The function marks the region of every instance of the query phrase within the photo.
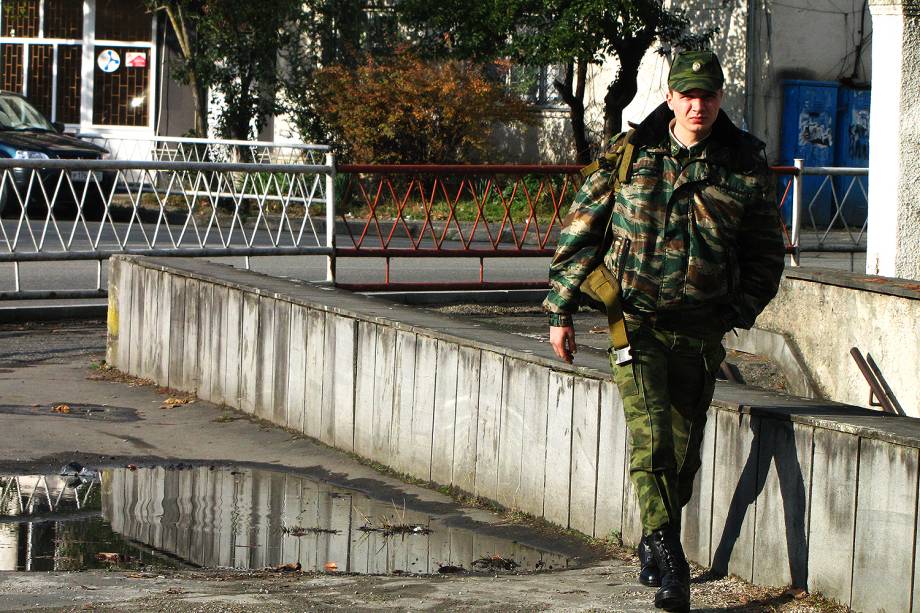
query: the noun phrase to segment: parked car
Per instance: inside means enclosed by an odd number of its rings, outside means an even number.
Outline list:
[[[53,124],[24,97],[18,94],[0,90],[0,158],[27,159],[74,159],[97,160],[110,157],[107,149],[64,133],[62,124]],[[28,169],[13,169],[10,175],[21,198],[25,198],[31,180],[32,190],[27,206],[30,218],[43,218],[47,212],[47,200],[51,199],[61,175],[61,170],[39,170],[38,178],[44,186],[47,199],[42,193],[37,181],[31,179],[32,171]],[[102,219],[105,199],[113,182],[113,174],[108,172],[97,174],[99,181],[90,181],[90,172],[85,170],[74,170],[69,172],[74,191],[80,198],[86,186],[83,214],[86,219]],[[65,179],[58,190],[52,207],[56,219],[74,218],[77,209],[76,200]],[[8,179],[0,184],[0,215],[7,217],[19,217],[21,209]]]

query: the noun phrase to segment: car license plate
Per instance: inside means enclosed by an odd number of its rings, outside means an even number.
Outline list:
[[[78,182],[86,182],[89,177],[89,171],[83,171],[77,170],[75,171],[71,171],[70,175],[71,181]]]

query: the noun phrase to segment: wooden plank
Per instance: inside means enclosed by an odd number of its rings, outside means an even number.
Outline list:
[[[358,325],[357,358],[357,372],[355,394],[354,449],[360,455],[378,460],[372,455],[374,419],[374,390],[376,354],[376,341],[378,326],[372,323],[361,321]]]
[[[273,416],[274,388],[274,371],[275,337],[273,333],[275,325],[275,298],[260,296],[259,301],[259,309],[258,330],[256,340],[256,396],[255,415],[262,419],[271,420]]]
[[[437,374],[437,341],[429,337],[420,335],[417,339],[416,352],[416,369],[412,426],[412,447],[413,455],[409,473],[418,478],[426,480],[431,479],[431,461],[434,409],[435,385]]]
[[[274,345],[272,414],[270,418],[273,423],[283,426],[286,424],[287,404],[286,398],[287,394],[289,367],[290,323],[292,303],[281,300],[276,300],[273,327]]]
[[[580,378],[575,382],[572,421],[572,456],[570,510],[570,527],[592,536],[594,531],[598,457],[598,438],[600,414],[600,382],[594,379]]]
[[[572,435],[571,431],[572,423],[574,376],[552,371],[549,376],[547,442],[545,469],[544,517],[548,520],[568,528],[569,520],[571,456]]]
[[[240,389],[240,407],[245,413],[254,414],[258,396],[257,377],[258,364],[259,304],[259,295],[247,292],[243,294],[242,299]]]
[[[334,439],[336,448],[348,451],[354,451],[354,406],[357,322],[353,319],[339,316],[335,316],[335,376],[333,382],[335,405],[335,414]]]
[[[225,333],[226,341],[224,377],[224,392],[225,402],[234,407],[240,408],[240,382],[242,359],[242,331],[243,293],[235,289],[229,289],[227,296],[226,319]]]
[[[881,441],[863,438],[860,443],[860,461],[858,478],[851,608],[856,611],[910,611],[912,596],[908,569],[913,568],[917,515],[918,471],[918,450]]]
[[[200,379],[199,348],[199,323],[200,305],[199,294],[201,282],[193,279],[187,279],[185,286],[185,316],[186,322],[183,355],[185,386],[186,390],[194,393],[198,390]]]
[[[390,440],[390,456],[392,460],[392,466],[399,472],[409,472],[412,462],[412,423],[416,366],[416,334],[400,330],[396,332],[395,369],[395,377],[392,428]]]
[[[594,534],[600,538],[611,537],[615,540],[622,535],[622,523],[625,482],[628,478],[626,451],[626,427],[622,401],[616,385],[610,381],[601,383],[601,404],[599,434],[598,475],[597,495]]]
[[[751,582],[753,571],[755,503],[758,462],[757,436],[761,419],[720,410],[717,415],[714,480],[719,485],[715,488],[713,497],[712,546],[712,567],[717,572],[735,574]]]
[[[853,563],[853,547],[844,544],[852,544],[856,515],[856,490],[859,455],[859,438],[853,435],[816,428],[814,432],[814,452],[812,464],[812,482],[809,511],[810,515],[808,541],[808,591],[823,594],[842,603],[849,603],[852,583]]]
[[[306,337],[306,349],[304,379],[304,434],[314,438],[320,438],[322,427],[322,417],[324,390],[324,376],[325,364],[332,361],[332,356],[324,355],[326,325],[324,311],[307,310],[305,325]]]
[[[477,444],[475,494],[493,500],[498,500],[498,471],[500,459],[500,443],[501,415],[503,392],[504,356],[484,350],[481,357],[481,378],[479,390],[479,430]]]
[[[170,275],[168,279],[171,306],[170,311],[169,366],[167,374],[167,385],[175,389],[187,390],[184,356],[184,340],[186,336],[189,323],[186,319],[186,279],[178,275]]]
[[[713,499],[717,412],[710,409],[701,445],[701,466],[694,481],[692,497],[682,514],[682,540],[686,555],[703,566],[709,566],[711,559],[710,543],[711,539]]]
[[[478,438],[480,369],[481,365],[481,350],[460,345],[458,356],[457,387],[454,434],[454,457],[452,473],[452,485],[465,492],[472,493],[475,488],[475,473]]]
[[[451,484],[454,459],[455,429],[457,394],[457,378],[459,345],[444,341],[437,341],[437,357],[432,442],[431,480],[439,484],[446,485]]]
[[[549,369],[535,364],[524,364],[526,379],[524,393],[523,442],[520,492],[517,500],[521,510],[540,518],[543,514],[545,479],[545,468],[547,440]]]
[[[761,488],[756,504],[753,578],[757,585],[808,587],[808,557],[809,493],[811,489],[811,476],[813,437],[813,428],[784,421],[763,418],[760,424],[760,441],[758,447],[758,484]]]
[[[285,409],[285,425],[289,428],[302,432],[304,417],[304,392],[306,360],[306,326],[307,308],[300,306],[294,305],[291,312],[290,333],[288,349],[289,361],[289,370]]]
[[[393,409],[394,401],[396,333],[394,329],[387,326],[378,326],[375,346],[376,360],[374,383],[374,393],[371,454],[373,458],[386,465],[391,465],[390,450],[390,438],[393,427]]]

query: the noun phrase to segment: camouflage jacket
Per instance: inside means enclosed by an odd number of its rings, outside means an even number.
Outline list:
[[[622,185],[615,200],[608,198],[611,169],[600,169],[586,179],[567,215],[549,273],[551,289],[544,303],[551,325],[570,325],[572,315],[584,301],[578,287],[601,258],[620,282],[624,314],[631,320],[652,320],[676,330],[723,332],[735,327],[748,328],[777,291],[784,264],[784,243],[775,198],[775,181],[766,164],[762,142],[738,128],[721,111],[708,138],[687,150],[673,139],[668,128],[673,115],[664,103],[636,127],[631,140],[636,148],[629,181]]]

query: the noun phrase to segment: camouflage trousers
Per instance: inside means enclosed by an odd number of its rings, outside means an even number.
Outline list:
[[[681,510],[691,499],[694,478],[701,464],[700,451],[708,410],[714,390],[715,375],[725,355],[721,342],[722,334],[702,337],[662,330],[646,325],[629,325],[628,331],[633,357],[632,364],[618,366],[611,360],[614,378],[622,398],[626,422],[630,433],[631,451],[629,461],[630,477],[638,498],[644,533],[648,534],[669,524],[676,527],[680,525]]]

